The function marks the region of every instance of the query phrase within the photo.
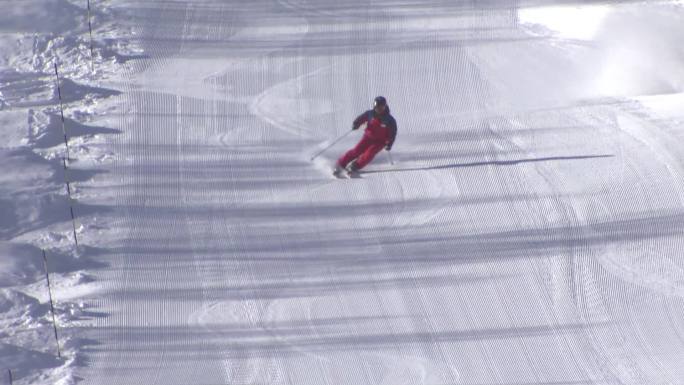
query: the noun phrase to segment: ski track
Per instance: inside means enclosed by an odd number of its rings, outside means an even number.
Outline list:
[[[513,7],[453,8],[473,25],[496,26],[474,35],[473,42],[446,45],[428,32],[403,43],[423,42],[423,48],[402,50],[402,42],[392,42],[379,53],[375,44],[403,27],[396,14],[281,0],[245,4],[204,1],[199,3],[159,3],[161,10],[141,6],[137,24],[150,59],[141,60],[124,92],[126,113],[120,122],[123,133],[111,142],[123,159],[111,173],[122,181],[117,198],[128,237],[109,254],[108,286],[100,306],[109,313],[85,334],[96,342],[80,375],[89,384],[320,383],[331,384],[611,384],[680,383],[684,375],[676,359],[684,356],[684,326],[682,322],[682,263],[676,259],[682,225],[681,155],[665,133],[653,139],[654,125],[636,103],[574,105],[535,111],[497,112],[497,92],[485,70],[499,30],[510,31],[510,40],[533,53],[546,49],[547,41],[525,41],[526,33],[516,27]],[[349,120],[377,93],[387,93],[400,130],[397,143],[394,172],[380,153],[370,169],[387,169],[356,180],[332,180],[310,165],[305,154],[320,141],[343,134]],[[314,43],[341,32],[329,20],[338,10],[373,27],[354,26],[335,55],[324,55]],[[165,74],[172,83],[159,89],[135,85],[146,73]],[[410,68],[426,72],[426,80],[393,83],[388,68],[406,76]],[[211,98],[184,95],[184,90],[199,83],[214,90]],[[428,107],[444,116],[409,116],[408,110]],[[330,161],[357,137],[342,142],[325,155]],[[240,30],[260,31],[260,39],[243,42]],[[276,21],[286,39],[258,24]],[[292,119],[278,104],[295,101]],[[402,95],[434,95],[434,104]],[[435,130],[436,140],[425,139],[425,129]],[[608,154],[612,157],[587,159],[577,157]],[[210,61],[226,60],[224,70]],[[323,97],[332,104],[312,105]],[[588,132],[602,134],[590,141]]]

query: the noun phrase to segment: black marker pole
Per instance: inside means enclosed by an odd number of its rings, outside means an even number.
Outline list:
[[[91,13],[90,0],[87,0],[87,8],[88,22],[90,38],[90,45],[91,67],[91,73],[94,73],[94,58],[93,39],[92,30],[91,17]]]
[[[55,61],[54,66],[56,78],[56,83],[57,87],[60,106],[61,120],[66,150],[66,158],[69,159],[69,149],[67,136],[66,132],[64,115],[63,110],[63,105],[61,95],[60,81],[58,71],[57,63]]]
[[[57,347],[57,354],[58,358],[61,358],[60,346],[58,336],[57,326],[56,323],[54,306],[49,278],[49,273],[47,259],[46,255],[45,250],[42,250],[43,257],[44,261],[44,265],[46,273],[46,278],[48,289],[50,303],[53,323],[54,331]]]
[[[76,246],[78,246],[78,241],[76,227],[75,217],[73,207],[73,200],[71,195],[71,191],[70,184],[68,178],[68,169],[66,159],[63,158],[63,163],[65,179],[65,184],[66,184],[69,202],[71,219],[72,219],[73,236],[74,240]]]

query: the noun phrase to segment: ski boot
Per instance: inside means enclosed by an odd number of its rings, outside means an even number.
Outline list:
[[[359,178],[361,177],[360,173],[360,169],[357,164],[356,161],[352,161],[347,168],[347,173],[350,178]]]
[[[346,170],[338,164],[335,167],[332,174],[337,178],[344,178],[345,176],[345,172]]]

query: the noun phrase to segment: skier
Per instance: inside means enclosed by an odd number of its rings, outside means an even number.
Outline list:
[[[352,130],[356,130],[365,123],[367,123],[364,134],[360,142],[338,159],[334,170],[333,175],[340,178],[343,172],[346,168],[350,176],[357,176],[359,171],[364,167],[383,149],[390,151],[396,138],[397,130],[396,122],[390,113],[390,110],[386,100],[383,96],[379,96],[374,99],[374,104],[373,109],[367,111],[358,116],[354,121],[352,126]]]

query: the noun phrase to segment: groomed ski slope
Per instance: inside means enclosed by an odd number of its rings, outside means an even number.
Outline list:
[[[118,85],[120,103],[108,114],[110,127],[121,132],[107,137],[107,146],[117,160],[87,185],[88,195],[112,208],[97,214],[110,225],[100,235],[83,235],[93,257],[103,265],[89,271],[101,288],[88,296],[94,323],[71,331],[82,341],[74,376],[84,384],[329,384],[539,384],[684,384],[684,134],[680,117],[684,76],[677,69],[683,10],[673,3],[600,3],[609,10],[593,37],[580,40],[552,33],[551,27],[520,21],[527,3],[496,1],[253,1],[113,1],[108,3],[144,50]],[[391,165],[386,153],[380,153],[360,179],[336,180],[329,175],[332,162],[361,136],[355,132],[312,163],[309,157],[350,129],[352,119],[378,95],[385,95],[400,127]],[[651,60],[639,68],[628,54],[636,50]],[[646,44],[641,36],[655,36],[659,44]]]

